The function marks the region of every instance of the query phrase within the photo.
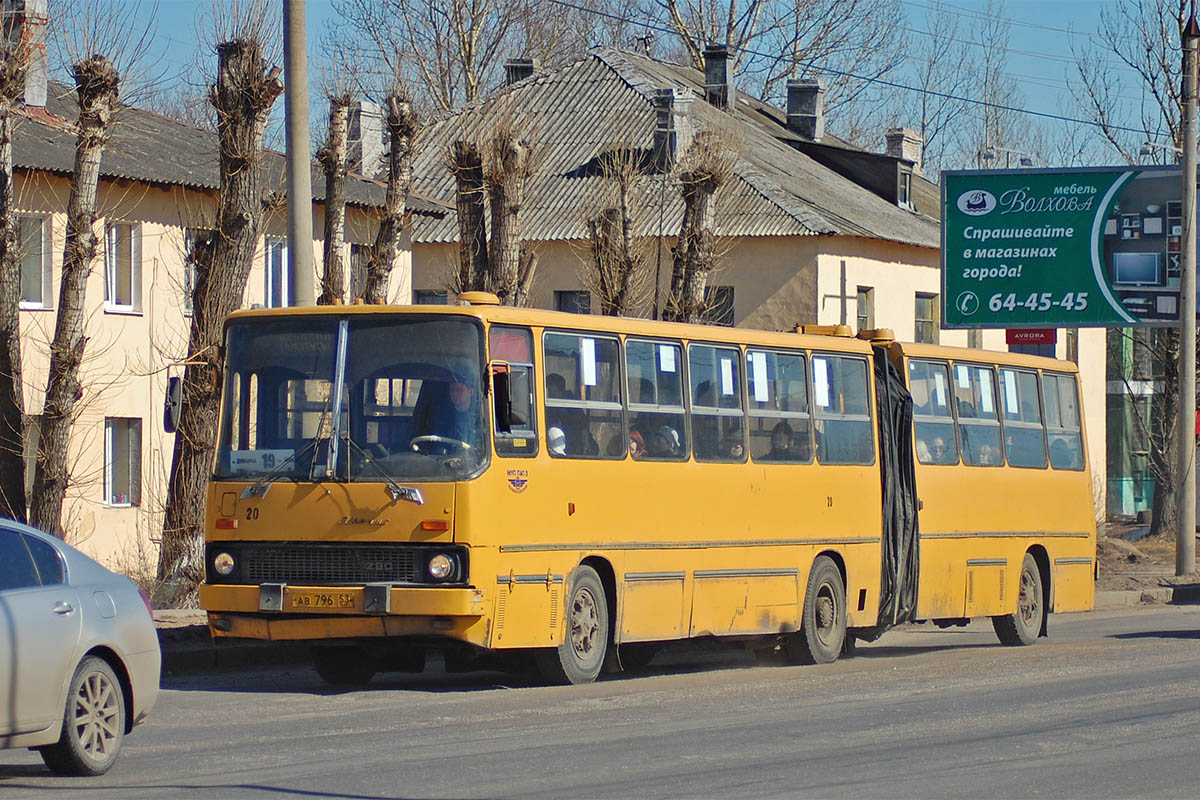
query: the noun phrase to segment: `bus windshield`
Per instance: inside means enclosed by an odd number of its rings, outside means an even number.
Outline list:
[[[487,461],[483,396],[483,342],[481,325],[464,317],[369,316],[342,318],[324,316],[242,320],[228,325],[223,410],[215,477],[238,480],[444,481],[461,479],[481,472]]]

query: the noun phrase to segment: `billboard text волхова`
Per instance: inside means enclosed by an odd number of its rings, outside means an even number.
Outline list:
[[[1177,168],[1102,168],[1078,170],[1042,170],[942,172],[944,327],[1021,327],[1169,325],[1178,321],[1182,228],[1182,172]]]

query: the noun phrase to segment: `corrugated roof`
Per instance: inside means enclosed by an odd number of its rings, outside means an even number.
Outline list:
[[[215,190],[219,187],[218,136],[213,132],[142,109],[123,105],[101,159],[101,176],[110,179],[126,179],[160,185],[174,185],[205,190]],[[76,137],[67,124],[78,116],[78,108],[74,90],[66,85],[50,83],[45,113],[18,117],[13,144],[14,167],[69,175],[73,171]],[[347,199],[349,203],[365,207],[382,207],[386,188],[382,182],[352,174],[347,181]],[[285,192],[285,156],[275,151],[266,151],[267,186],[276,191]],[[445,216],[451,207],[418,195],[410,195],[407,208],[420,215]],[[312,186],[313,202],[324,201],[325,180],[320,167],[314,163]]]
[[[778,109],[767,114],[762,103],[740,94],[734,114],[705,103],[702,74],[694,70],[611,48],[598,48],[578,62],[525,79],[432,124],[423,134],[421,149],[414,161],[414,187],[423,194],[453,204],[456,190],[443,156],[450,143],[501,114],[510,114],[521,125],[531,127],[541,161],[529,184],[523,210],[526,239],[533,241],[585,239],[587,217],[595,211],[605,188],[596,166],[597,156],[618,148],[648,153],[652,144],[656,116],[650,100],[658,88],[687,88],[696,93],[690,111],[698,129],[716,129],[729,136],[739,153],[734,178],[719,191],[716,200],[716,234],[725,237],[840,235],[881,239],[934,248],[940,246],[937,220],[899,208],[787,144],[791,136]],[[658,196],[665,196],[661,225],[668,235],[678,230],[683,213],[677,189],[659,175],[644,175],[637,189],[655,201],[637,204],[635,228],[639,236],[657,235],[660,226]],[[440,219],[421,219],[414,223],[414,243],[456,242],[458,222],[453,214]]]

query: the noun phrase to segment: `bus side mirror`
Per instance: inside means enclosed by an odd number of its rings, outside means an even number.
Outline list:
[[[163,425],[165,432],[174,434],[177,430],[181,414],[182,398],[182,378],[169,376],[165,396]]]
[[[494,362],[491,367],[493,390],[493,398],[497,431],[504,433],[511,432],[512,418],[510,382],[510,369],[508,363]]]

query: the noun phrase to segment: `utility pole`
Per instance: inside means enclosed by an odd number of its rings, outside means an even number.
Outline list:
[[[312,203],[305,12],[305,0],[284,0],[285,111],[288,217],[288,254],[292,291],[296,305],[315,305],[313,251]]]
[[[1196,295],[1197,134],[1197,47],[1200,34],[1193,2],[1190,16],[1181,33],[1184,56],[1184,137],[1182,159],[1183,202],[1182,263],[1180,316],[1179,411],[1178,427],[1181,487],[1178,496],[1178,526],[1176,549],[1176,575],[1189,574],[1195,567],[1196,482],[1195,463],[1196,371]]]

